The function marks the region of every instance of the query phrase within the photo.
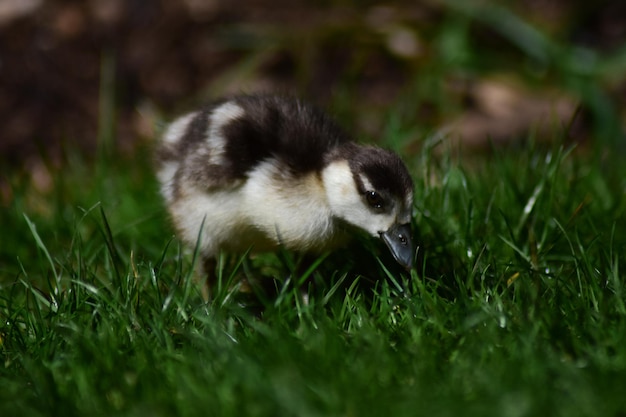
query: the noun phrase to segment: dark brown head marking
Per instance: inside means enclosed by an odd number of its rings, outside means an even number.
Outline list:
[[[362,175],[369,181],[376,191],[392,195],[398,198],[402,199],[413,191],[413,182],[409,173],[405,165],[398,155],[393,152],[376,147],[368,146],[360,146],[353,143],[342,145],[333,158],[345,158],[348,162],[358,188],[361,193],[375,190],[366,190],[359,176]]]

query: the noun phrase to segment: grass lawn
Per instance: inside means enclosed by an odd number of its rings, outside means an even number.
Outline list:
[[[367,241],[343,252],[328,255],[312,275],[308,305],[302,302],[298,276],[289,277],[298,256],[285,252],[241,259],[223,257],[222,288],[212,304],[204,304],[192,279],[192,258],[173,239],[146,159],[104,159],[93,171],[78,160],[59,179],[53,195],[42,201],[26,190],[15,195],[15,206],[2,212],[2,243],[0,414],[4,416],[75,415],[355,416],[406,415],[623,415],[626,405],[626,299],[624,292],[625,166],[615,158],[597,159],[575,150],[534,149],[532,143],[514,152],[502,152],[473,162],[469,167],[445,157],[433,157],[427,149],[409,163],[416,180],[415,229],[422,257],[411,277],[398,273],[380,246]],[[278,296],[242,296],[225,284],[241,274],[274,280]]]
[[[582,54],[591,51],[556,43],[508,13],[474,13],[458,7],[443,14],[432,47],[433,60],[415,67],[415,79],[384,118],[380,144],[400,151],[415,180],[414,240],[419,247],[417,268],[409,275],[399,270],[381,243],[359,238],[352,247],[320,257],[316,268],[298,274],[299,255],[285,252],[245,256],[223,255],[220,265],[221,286],[211,304],[204,303],[193,277],[194,256],[175,239],[156,189],[149,146],[128,154],[111,150],[115,100],[103,79],[101,110],[101,147],[93,161],[66,149],[64,167],[38,182],[0,166],[0,202],[11,201],[0,212],[0,416],[450,416],[625,416],[626,408],[626,169],[620,113],[603,89],[623,81],[626,48],[609,60]],[[444,83],[454,73],[462,80],[500,72],[519,74],[538,90],[553,85],[577,97],[592,120],[586,143],[573,147],[560,126],[542,134],[552,140],[538,140],[531,134],[522,141],[477,154],[459,156],[434,140],[436,127],[420,124],[434,115],[443,122],[463,101]],[[335,97],[333,112],[346,127],[362,119],[353,91],[363,86],[355,82]],[[235,282],[244,275],[257,281],[253,294],[238,293]],[[482,42],[472,43],[471,30],[488,27]],[[357,65],[350,76],[357,80],[361,71]]]

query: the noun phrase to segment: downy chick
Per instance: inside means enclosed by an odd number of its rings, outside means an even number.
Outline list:
[[[266,95],[240,96],[222,100],[179,118],[168,126],[157,149],[157,173],[161,191],[179,238],[192,248],[197,244],[208,270],[209,277],[214,275],[214,261],[220,250],[242,253],[252,247],[256,251],[272,250],[278,246],[301,252],[321,252],[344,244],[355,227],[371,235],[382,238],[397,261],[407,269],[412,267],[414,251],[411,241],[410,223],[413,200],[413,183],[405,165],[395,153],[375,147],[358,145],[323,112],[296,99]]]

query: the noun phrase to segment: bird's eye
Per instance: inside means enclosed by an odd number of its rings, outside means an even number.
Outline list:
[[[366,200],[368,204],[372,207],[376,209],[382,209],[384,206],[384,199],[377,192],[373,191],[367,191],[366,194]]]

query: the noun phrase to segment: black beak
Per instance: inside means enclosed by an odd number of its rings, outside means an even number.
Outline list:
[[[408,270],[412,268],[414,251],[411,236],[410,224],[404,224],[402,225],[395,225],[385,232],[381,232],[380,235],[383,240],[388,247],[397,262]]]

